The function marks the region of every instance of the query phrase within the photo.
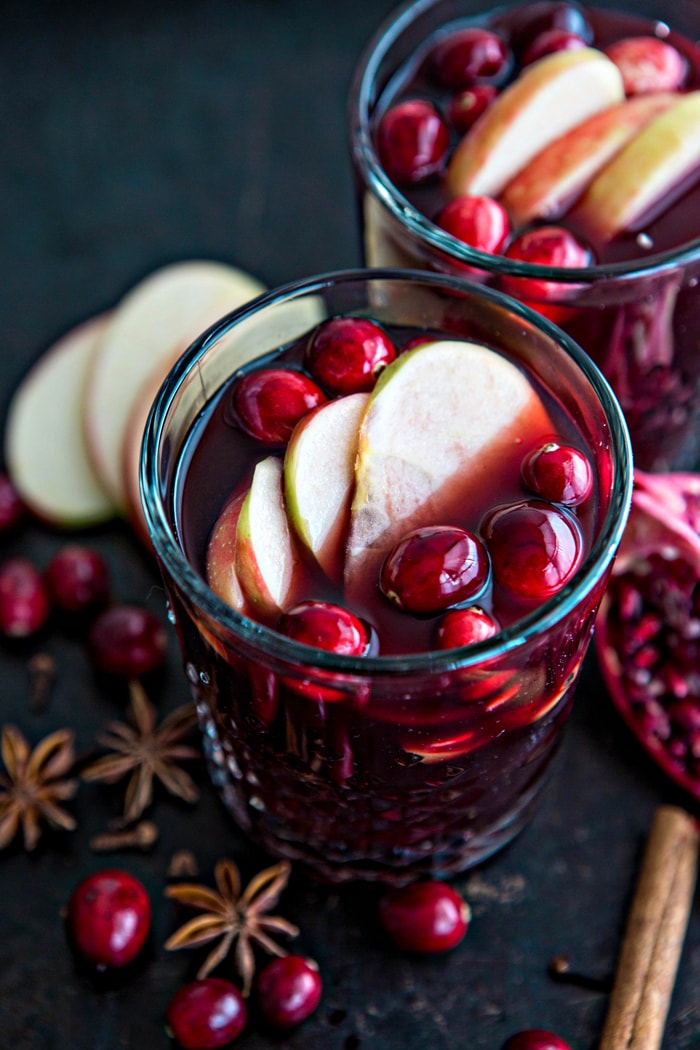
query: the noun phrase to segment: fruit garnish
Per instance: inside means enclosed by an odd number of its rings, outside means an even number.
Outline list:
[[[124,870],[108,868],[94,873],[80,882],[72,894],[67,908],[66,923],[71,941],[83,959],[100,969],[125,966],[136,958],[144,946],[150,930],[152,912],[150,899],[144,886],[136,877]]]
[[[559,0],[537,0],[539,1],[518,6],[510,31],[512,45],[518,56],[522,56],[531,43],[540,35],[551,30],[561,30],[569,32],[590,42],[593,36],[592,28],[584,10],[580,5]]]
[[[449,121],[458,133],[463,134],[467,132],[498,95],[498,90],[494,85],[486,84],[478,84],[459,92],[450,99],[446,110]]]
[[[546,55],[565,50],[575,50],[587,46],[587,41],[581,36],[566,29],[553,27],[544,31],[536,36],[525,51],[522,57],[522,64],[527,65],[538,60]]]
[[[442,86],[455,91],[473,86],[475,81],[485,79],[497,79],[507,72],[512,62],[512,57],[507,42],[495,32],[479,27],[469,27],[453,31],[438,43],[430,56],[430,67],[434,77]]]
[[[230,1045],[243,1031],[247,1023],[247,1007],[239,989],[231,981],[218,977],[209,977],[184,984],[171,999],[166,1012],[166,1024],[169,1032],[183,1050],[214,1050]]]
[[[387,891],[379,900],[378,915],[380,923],[393,942],[402,950],[423,953],[434,953],[448,951],[460,943],[466,934],[471,917],[470,907],[461,895],[450,885],[436,880],[425,880]]]
[[[279,625],[280,632],[296,642],[341,655],[354,656],[361,656],[367,653],[369,646],[369,636],[366,628],[360,619],[348,610],[328,602],[307,600],[295,606],[282,616]]]
[[[426,100],[416,99],[398,103],[387,111],[380,120],[377,131],[377,148],[380,160],[390,179],[398,185],[420,183],[441,171],[444,167],[449,146],[449,133],[445,119],[435,105]]]
[[[296,1026],[312,1014],[319,1005],[322,992],[322,983],[318,966],[313,960],[302,956],[290,954],[269,962],[260,972],[256,980],[256,1003],[263,1021],[276,1029],[288,1029]]]
[[[437,217],[436,224],[456,238],[480,251],[492,254],[498,254],[505,244],[510,232],[508,216],[502,205],[490,197],[484,197],[461,195],[448,202]]]
[[[478,643],[494,636],[500,628],[494,617],[476,605],[465,608],[456,609],[448,611],[440,621],[435,636],[436,646],[440,649],[450,649]]]
[[[500,1050],[572,1050],[571,1046],[560,1037],[551,1031],[543,1029],[528,1029],[519,1032],[508,1038]]]
[[[242,506],[248,490],[246,490],[232,496],[227,502],[218,517],[211,534],[207,548],[205,573],[208,584],[213,591],[235,610],[245,614],[247,602],[236,571],[237,528]]]
[[[309,376],[294,370],[282,368],[267,368],[244,373],[234,383],[231,395],[231,416],[246,433],[260,442],[268,444],[286,444],[295,426],[306,414],[326,401],[326,395]]]
[[[660,92],[678,91],[684,83],[687,73],[687,61],[675,47],[660,38],[651,36],[636,36],[621,39],[604,48],[604,52],[616,65],[621,73],[626,94],[630,96]]]
[[[347,316],[331,318],[323,323],[312,333],[305,351],[305,363],[315,379],[334,395],[344,395],[371,390],[384,367],[396,358],[396,351],[387,333],[376,322],[363,318]]]
[[[400,610],[420,616],[432,615],[475,598],[484,590],[489,579],[490,569],[488,555],[481,541],[476,536],[464,529],[452,526],[428,526],[413,531],[403,537],[389,553],[382,566],[380,577],[380,589],[387,599]]]
[[[590,497],[593,487],[593,474],[590,460],[578,449],[555,442],[549,442],[532,450],[524,458],[521,465],[521,476],[524,484],[544,499],[569,506],[578,506]]]

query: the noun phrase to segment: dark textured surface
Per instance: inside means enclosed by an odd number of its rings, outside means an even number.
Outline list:
[[[345,99],[354,60],[391,3],[254,0],[96,4],[30,2],[4,5],[0,47],[1,207],[2,419],[12,390],[41,351],[72,324],[107,307],[145,273],[166,262],[197,257],[229,260],[271,284],[359,261],[345,139]],[[446,958],[405,957],[388,947],[373,922],[375,892],[364,888],[327,889],[296,873],[279,909],[302,927],[298,948],[319,960],[326,987],[318,1014],[292,1035],[273,1038],[252,1025],[238,1045],[249,1049],[292,1046],[309,1050],[497,1050],[508,1034],[527,1026],[553,1028],[577,1050],[593,1050],[606,1009],[605,993],[553,983],[545,971],[553,955],[567,953],[574,968],[598,979],[611,974],[643,844],[656,804],[678,799],[631,742],[612,711],[591,663],[544,801],[533,824],[509,849],[457,883],[472,902],[474,921],[465,942]],[[163,1015],[171,995],[196,971],[196,953],[167,954],[161,946],[180,918],[163,896],[168,862],[175,849],[192,848],[207,881],[219,856],[231,855],[248,875],[269,862],[236,832],[201,772],[202,800],[192,811],[160,795],[153,812],[162,836],[151,854],[96,856],[87,842],[115,813],[116,795],[97,785],[83,785],[74,806],[79,828],[72,835],[46,836],[32,857],[15,845],[0,856],[0,1047],[17,1050],[111,1050],[168,1047]],[[33,742],[62,724],[76,727],[79,752],[91,750],[100,726],[123,711],[124,696],[93,678],[79,640],[53,624],[42,637],[20,648],[0,648],[0,722],[14,721]],[[74,965],[62,929],[61,910],[79,878],[107,863],[123,864],[144,880],[155,904],[152,950],[141,971],[117,988],[96,988]],[[114,526],[89,535],[113,568],[118,597],[164,612],[158,575],[126,529]],[[700,908],[695,903],[663,1050],[696,1050],[700,1045]],[[29,711],[27,659],[41,649],[56,656],[59,675],[46,711]],[[5,543],[2,551],[30,553],[41,564],[66,540],[59,533],[34,525]],[[188,698],[173,641],[167,673],[152,687],[163,711]]]

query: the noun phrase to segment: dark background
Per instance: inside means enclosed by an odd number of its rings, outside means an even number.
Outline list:
[[[145,274],[166,263],[196,257],[230,261],[271,285],[360,261],[345,135],[345,102],[352,69],[365,42],[392,6],[391,0],[150,2],[109,4],[39,3],[3,4],[0,34],[0,308],[2,327],[0,410],[4,421],[10,394],[41,352],[75,323],[110,306]],[[289,1036],[272,1038],[253,1025],[238,1044],[243,1048],[497,1050],[508,1035],[524,1027],[552,1027],[577,1050],[594,1048],[608,1003],[604,991],[556,983],[546,973],[551,957],[565,952],[575,969],[597,980],[612,974],[638,865],[654,808],[662,801],[681,801],[630,739],[613,712],[590,659],[551,785],[533,824],[514,844],[482,868],[455,881],[472,903],[474,919],[464,943],[446,957],[412,958],[390,948],[376,927],[374,889],[322,887],[296,872],[278,910],[301,926],[297,949],[318,959],[326,988],[318,1014]],[[181,918],[163,897],[168,862],[178,848],[193,849],[205,882],[219,856],[233,856],[248,876],[270,862],[237,833],[199,768],[202,799],[192,810],[158,794],[152,815],[161,838],[150,854],[93,854],[88,841],[119,809],[120,795],[102,786],[84,784],[71,807],[79,823],[74,834],[46,835],[32,856],[17,843],[0,855],[0,1048],[18,1050],[110,1050],[169,1047],[163,1018],[170,996],[197,971],[199,952],[165,953],[161,946]],[[0,647],[0,723],[14,722],[33,743],[60,725],[75,727],[79,753],[89,753],[105,720],[123,715],[126,693],[97,680],[89,668],[79,636],[54,621],[41,637],[21,647]],[[127,867],[145,882],[155,906],[150,958],[119,987],[99,988],[76,968],[64,936],[60,912],[79,879],[110,862]],[[113,571],[118,599],[143,604],[164,617],[164,597],[155,567],[126,528],[116,524],[79,537],[99,548]],[[665,1050],[700,1048],[700,907],[696,900],[664,1042]],[[35,524],[3,543],[2,553],[29,553],[41,566],[68,538]],[[56,658],[59,673],[46,710],[30,708],[28,659],[44,650]],[[163,712],[187,700],[187,692],[173,640],[168,668],[150,687]]]

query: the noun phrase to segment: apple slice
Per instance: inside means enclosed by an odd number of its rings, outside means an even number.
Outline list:
[[[342,552],[348,520],[352,493],[360,423],[369,399],[369,393],[356,393],[326,403],[304,417],[294,430],[287,447],[284,462],[284,482],[288,518],[297,535],[329,577],[336,579],[342,569]]]
[[[672,106],[648,123],[603,169],[589,187],[573,214],[589,234],[603,240],[609,240],[622,231],[635,229],[638,224],[669,206],[688,185],[687,180],[700,163],[700,90],[677,96]]]
[[[495,351],[473,342],[440,341],[421,345],[401,355],[383,371],[372,393],[361,425],[345,567],[346,586],[359,601],[366,588],[374,587],[381,560],[402,535],[416,527],[462,521],[465,506],[472,499],[476,506],[499,502],[498,485],[504,471],[518,470],[515,451],[551,437],[554,429],[545,407],[523,372]]]
[[[108,329],[111,319],[109,314],[102,314],[83,323],[70,331],[48,349],[25,376],[10,400],[5,436],[5,456],[8,469],[14,484],[26,504],[40,518],[58,528],[85,528],[105,521],[117,515],[115,505],[98,481],[87,455],[81,427],[81,406],[86,379],[95,348]]]
[[[457,146],[449,165],[447,175],[447,188],[450,195],[498,196],[510,180],[550,143],[595,113],[623,101],[624,92],[621,74],[615,65],[601,52],[591,47],[552,53],[526,67],[517,79],[497,97]]]
[[[250,487],[243,501],[236,529],[235,552],[235,571],[244,595],[254,606],[258,615],[268,618],[276,617],[293,603],[298,593],[301,567],[294,538],[289,527],[283,492],[283,464],[281,458],[270,456],[257,464]]]
[[[238,269],[214,262],[187,261],[162,268],[144,279],[123,298],[115,310],[113,320],[95,352],[88,375],[83,403],[83,422],[88,453],[96,473],[117,507],[124,514],[128,508],[122,473],[122,450],[132,408],[144,384],[160,370],[161,380],[179,356],[196,337],[223,315],[263,291],[263,285]]]
[[[247,604],[235,569],[236,549],[237,545],[236,534],[242,507],[247,494],[246,490],[236,494],[226,503],[217,520],[208,543],[206,561],[206,577],[209,587],[220,597],[238,612],[245,613]]]
[[[583,192],[598,173],[626,143],[652,119],[669,108],[678,96],[669,92],[635,97],[596,113],[545,147],[509,182],[500,198],[500,202],[508,212],[512,226],[517,229],[536,219],[557,220]]]

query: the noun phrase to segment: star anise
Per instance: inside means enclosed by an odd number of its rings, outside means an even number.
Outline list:
[[[24,736],[15,726],[5,725],[2,731],[1,751],[6,773],[0,773],[0,849],[8,845],[21,828],[25,848],[33,851],[40,837],[42,820],[54,828],[74,830],[77,821],[58,803],[73,798],[77,791],[79,780],[66,778],[75,761],[73,732],[63,728],[47,736],[32,750]]]
[[[129,724],[113,721],[107,724],[105,733],[98,737],[98,742],[113,752],[87,765],[81,772],[84,780],[114,783],[131,774],[124,800],[124,823],[130,823],[138,819],[153,801],[154,779],[159,780],[168,792],[192,804],[199,799],[199,791],[191,777],[178,763],[182,761],[199,758],[202,752],[182,742],[196,724],[196,713],[193,703],[182,705],[167,715],[160,725],[156,724],[156,708],[148,699],[140,683],[134,679],[130,684]]]
[[[299,931],[297,927],[282,917],[267,914],[276,904],[288,881],[291,869],[289,862],[283,861],[258,873],[241,893],[240,871],[232,860],[224,858],[215,866],[215,879],[218,892],[200,884],[186,883],[172,885],[166,889],[166,896],[200,910],[202,914],[188,921],[167,940],[165,948],[171,950],[201,946],[221,937],[220,943],[209,953],[197,974],[198,979],[205,978],[227,955],[236,941],[234,964],[243,981],[243,996],[249,995],[255,969],[254,944],[273,955],[283,956],[288,953],[268,935],[268,931],[295,937]]]

